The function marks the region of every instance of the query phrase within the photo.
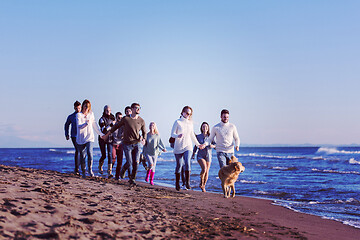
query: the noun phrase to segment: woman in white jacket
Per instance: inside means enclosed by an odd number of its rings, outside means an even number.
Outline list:
[[[104,135],[100,130],[97,124],[96,124],[94,115],[91,109],[91,102],[87,99],[83,101],[82,106],[81,112],[77,113],[76,117],[77,131],[77,137],[76,141],[78,145],[78,150],[80,153],[80,163],[82,171],[82,175],[85,179],[86,176],[85,171],[85,158],[87,153],[88,161],[88,171],[90,176],[94,176],[92,169],[93,157],[93,144],[95,140],[94,133],[94,129],[100,136]]]
[[[185,106],[182,111],[179,119],[175,121],[174,125],[173,125],[171,133],[171,137],[175,138],[174,148],[174,152],[176,160],[176,167],[175,171],[176,179],[176,190],[180,191],[180,176],[182,167],[184,166],[185,174],[185,185],[187,189],[191,189],[190,184],[190,176],[191,168],[190,164],[192,153],[193,147],[192,142],[198,147],[200,145],[196,138],[193,128],[193,123],[191,119],[193,111],[191,107]]]

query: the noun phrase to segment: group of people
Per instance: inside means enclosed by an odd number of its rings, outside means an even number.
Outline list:
[[[67,140],[71,139],[75,148],[75,173],[80,174],[79,168],[81,168],[82,177],[86,177],[85,160],[87,156],[89,176],[95,176],[92,170],[93,158],[93,148],[95,140],[94,131],[99,135],[98,139],[101,155],[99,162],[99,173],[103,174],[103,167],[106,157],[108,158],[108,177],[113,178],[112,169],[116,161],[115,179],[124,178],[127,171],[130,184],[136,185],[135,181],[141,154],[146,158],[147,166],[146,181],[153,185],[157,159],[161,152],[166,152],[166,148],[161,139],[155,122],[149,123],[149,132],[146,131],[145,122],[140,116],[140,104],[135,103],[125,108],[125,117],[119,111],[114,116],[109,105],[105,105],[102,117],[97,125],[89,100],[84,100],[82,104],[76,100],[74,104],[74,113],[68,116],[65,125],[65,136]],[[201,168],[200,179],[200,187],[204,193],[211,163],[211,152],[215,147],[220,168],[226,165],[234,153],[234,149],[239,150],[240,141],[236,127],[229,122],[229,111],[225,109],[221,111],[221,122],[214,126],[211,131],[208,122],[202,122],[200,129],[201,133],[195,136],[192,119],[193,109],[189,106],[185,106],[182,110],[179,118],[174,123],[171,132],[172,145],[176,161],[175,176],[175,189],[180,191],[180,179],[183,172],[183,181],[186,189],[190,189],[191,160],[197,156],[197,160]],[[124,153],[126,162],[122,165]],[[69,135],[69,128],[71,124],[71,135]]]

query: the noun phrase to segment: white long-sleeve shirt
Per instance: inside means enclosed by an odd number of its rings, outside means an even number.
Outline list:
[[[86,116],[81,112],[76,114],[77,136],[76,140],[77,144],[85,144],[88,142],[94,142],[95,140],[93,128],[95,130],[98,135],[102,136],[104,135],[100,130],[98,126],[95,121],[95,118],[93,112],[91,112]]]
[[[181,154],[188,150],[191,151],[193,150],[193,146],[192,144],[193,142],[196,146],[200,145],[196,138],[196,137],[193,130],[193,122],[181,116],[178,120],[175,121],[172,128],[171,135],[175,139],[174,150],[174,154]],[[181,138],[177,137],[181,134],[182,134]]]
[[[219,123],[213,127],[209,137],[206,141],[206,145],[210,145],[214,140],[215,136],[216,138],[216,152],[233,153],[234,151],[234,140],[235,142],[235,147],[240,145],[240,139],[236,128],[235,125],[228,122],[226,123],[221,122]]]

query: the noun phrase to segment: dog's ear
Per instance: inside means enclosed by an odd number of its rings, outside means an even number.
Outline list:
[[[238,158],[237,158],[234,156],[232,156],[230,160],[231,164],[232,163],[238,162]]]
[[[235,170],[237,171],[241,171],[241,165],[242,167],[241,163],[238,162],[235,166]]]

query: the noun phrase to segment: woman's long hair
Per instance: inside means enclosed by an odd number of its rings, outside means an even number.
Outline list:
[[[155,134],[159,134],[157,126],[155,122],[150,122],[149,126],[149,130],[152,123],[154,126],[154,132]]]
[[[89,100],[87,99],[85,99],[82,104],[81,109],[82,107],[81,111],[83,112],[85,107],[86,106],[88,110],[89,114],[91,111],[91,104]]]
[[[200,127],[200,129],[201,133],[205,136],[210,136],[210,127],[208,123],[207,122],[203,122]],[[203,125],[207,125],[208,126],[208,130],[205,134],[202,129]]]
[[[191,113],[189,117],[189,120],[191,120],[193,112],[193,110],[190,106],[187,106],[183,107],[181,114],[181,117],[183,113],[188,109],[192,110],[191,111]]]

